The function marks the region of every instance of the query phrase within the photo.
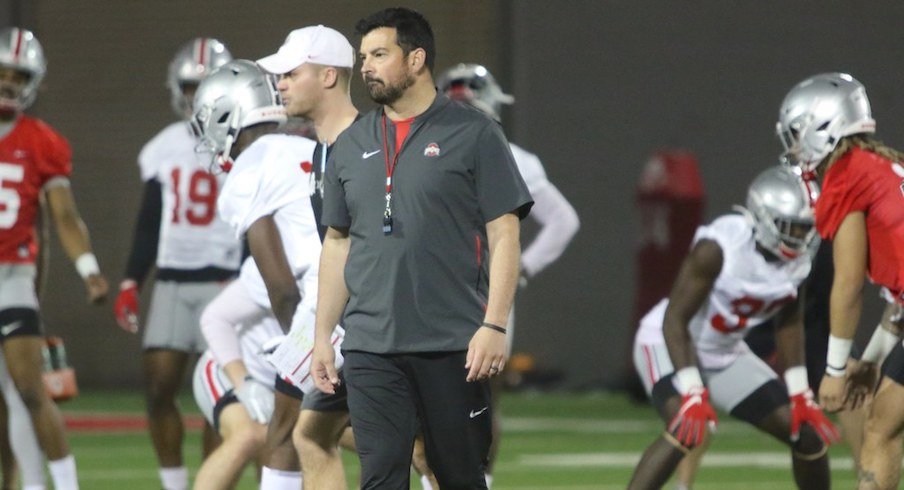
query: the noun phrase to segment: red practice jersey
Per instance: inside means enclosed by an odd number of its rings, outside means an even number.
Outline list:
[[[904,215],[904,167],[899,163],[893,162],[874,153],[859,149],[854,149],[835,162],[825,175],[822,192],[816,204],[816,225],[819,232],[826,239],[833,239],[844,218],[850,213],[860,211],[865,214],[869,245],[868,271],[871,281],[889,289],[900,302],[904,302]]]
[[[68,177],[71,172],[71,149],[66,139],[44,122],[28,116],[20,115],[11,131],[0,140],[0,263],[34,263],[38,246],[35,231],[35,221],[39,208],[39,195],[45,184],[56,177]]]

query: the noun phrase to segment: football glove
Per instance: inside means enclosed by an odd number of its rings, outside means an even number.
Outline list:
[[[114,305],[114,311],[117,323],[123,329],[132,333],[136,333],[139,327],[138,322],[139,307],[138,302],[138,289],[137,284],[134,280],[126,279],[120,285],[120,291]]]
[[[668,426],[668,430],[683,446],[691,448],[703,443],[707,427],[714,431],[717,424],[716,414],[709,402],[708,390],[704,387],[695,387],[688,390],[687,394],[683,396],[682,403],[678,412]]]
[[[802,392],[791,396],[791,441],[796,442],[799,438],[800,427],[805,423],[809,424],[817,433],[822,440],[828,445],[840,441],[840,436],[838,430],[826,416],[815,402],[813,392],[809,388]]]
[[[268,424],[273,412],[274,406],[274,394],[271,389],[247,375],[241,387],[234,392],[238,400],[243,405],[250,416],[255,421],[264,425]]]

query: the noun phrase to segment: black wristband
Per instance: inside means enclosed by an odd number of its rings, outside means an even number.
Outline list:
[[[482,322],[481,326],[484,327],[491,329],[500,333],[505,334],[507,333],[507,330],[504,328],[494,324],[486,322]]]

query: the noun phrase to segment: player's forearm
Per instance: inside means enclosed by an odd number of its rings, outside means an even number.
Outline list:
[[[519,274],[520,254],[520,223],[516,215],[509,213],[486,224],[489,252],[489,289],[487,307],[484,320],[489,323],[500,326],[506,326],[513,303]]]
[[[206,315],[202,317],[201,330],[210,352],[219,365],[225,366],[234,361],[241,360],[241,349],[238,334],[233,325],[226,322],[218,321],[212,321]]]
[[[134,280],[140,287],[156,260],[159,243],[159,236],[162,208],[162,188],[156,180],[152,179],[146,182],[142,204],[137,219],[131,248],[127,263],[126,272],[124,278]]]
[[[238,359],[223,365],[223,369],[233,386],[233,387],[238,388],[244,383],[244,379],[248,374],[247,368],[241,359]]]
[[[47,190],[47,199],[59,239],[68,257],[73,261],[87,253],[91,253],[90,239],[87,229],[78,212],[69,185],[59,185]]]
[[[329,343],[331,334],[341,319],[342,314],[349,298],[349,294],[344,279],[344,270],[347,262],[350,245],[350,239],[347,234],[330,227],[324,241],[320,259],[320,264],[318,280],[318,293],[315,324],[315,341]]]
[[[688,328],[688,321],[667,310],[663,323],[663,334],[667,349],[675,371],[688,367],[697,367],[697,360],[693,345],[693,341]]]
[[[804,365],[805,361],[804,346],[804,328],[802,315],[796,314],[780,323],[775,333],[776,347],[778,357],[786,368],[797,366]]]
[[[856,331],[862,308],[862,281],[858,284],[853,284],[836,276],[831,289],[830,298],[830,334],[838,338],[852,339]]]
[[[281,236],[272,215],[260,218],[251,225],[246,234],[252,255],[264,281],[273,312],[283,330],[287,333],[291,327],[293,317],[298,305],[301,300],[301,296],[286,255]]]

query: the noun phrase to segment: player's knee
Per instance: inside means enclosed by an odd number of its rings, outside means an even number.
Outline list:
[[[792,442],[791,446],[795,456],[804,459],[813,459],[821,457],[825,454],[827,447],[824,442],[819,436],[813,428],[805,424],[800,428],[798,440]]]
[[[35,386],[29,385],[21,386],[17,385],[18,392],[25,406],[29,412],[33,414],[41,411],[45,403],[50,403],[50,400],[45,391],[43,386]]]
[[[864,423],[864,437],[883,444],[895,440],[900,440],[902,435],[899,431],[895,429],[893,425],[883,418],[869,417]]]
[[[265,444],[266,438],[266,428],[257,424],[252,423],[244,426],[235,428],[229,436],[230,444],[239,450],[241,455],[247,460],[257,455]]]

